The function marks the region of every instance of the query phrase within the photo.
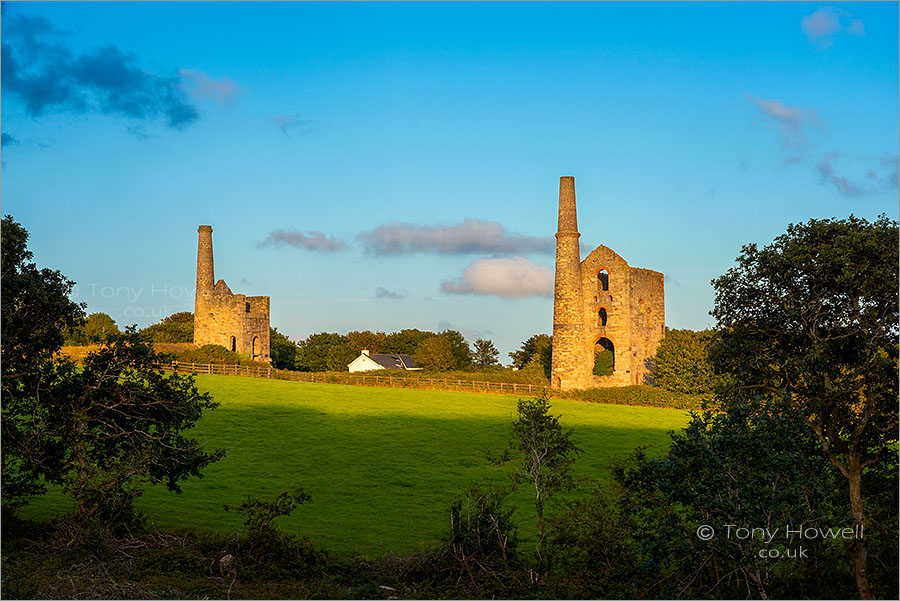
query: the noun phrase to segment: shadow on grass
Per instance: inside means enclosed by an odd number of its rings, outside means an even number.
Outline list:
[[[226,448],[226,458],[206,468],[203,478],[185,481],[182,495],[170,494],[162,486],[149,487],[136,504],[152,525],[162,528],[193,527],[226,534],[243,530],[240,515],[223,512],[222,504],[237,505],[249,495],[264,496],[300,486],[312,495],[312,502],[277,522],[281,530],[310,537],[318,547],[339,555],[358,554],[372,556],[388,551],[404,553],[436,541],[446,532],[449,499],[471,483],[508,486],[513,466],[491,466],[486,453],[507,447],[516,398],[427,391],[371,389],[322,385],[275,382],[292,387],[228,386],[224,389],[211,390],[222,406],[204,416],[192,433],[209,447]],[[563,413],[562,425],[574,428],[573,437],[584,451],[576,462],[576,474],[605,482],[609,479],[611,462],[631,454],[636,447],[645,446],[651,454],[660,453],[669,445],[668,430],[683,427],[687,415],[660,409],[663,419],[642,408],[611,406],[599,407],[556,401],[552,412]],[[534,509],[525,487],[508,498],[525,544],[534,536]],[[42,517],[71,510],[71,503],[57,490],[23,509],[24,517]],[[285,391],[299,396],[296,400],[282,396]]]

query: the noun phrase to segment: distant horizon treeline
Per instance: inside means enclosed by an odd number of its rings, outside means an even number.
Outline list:
[[[498,351],[491,340],[479,339],[471,346],[460,332],[450,329],[438,332],[409,328],[390,333],[366,330],[344,333],[324,332],[315,333],[300,341],[294,341],[274,328],[270,328],[270,354],[274,368],[308,372],[347,371],[349,364],[365,349],[374,354],[400,354],[412,356],[417,366],[432,372],[468,372],[510,369],[524,371],[539,379],[549,381],[551,368],[552,336],[542,333],[532,335],[521,344],[519,349],[508,354],[512,364],[508,368],[500,364]],[[708,394],[714,389],[714,383],[707,350],[716,336],[713,330],[666,329],[666,334],[659,346],[650,376],[645,383],[671,391],[689,394]],[[140,330],[152,343],[193,343],[194,317],[192,311],[177,312]],[[120,331],[113,318],[102,312],[89,314],[80,324],[66,331],[65,344],[77,346],[100,342]],[[216,345],[205,345],[201,348],[172,353],[177,360],[197,362],[238,364],[253,363],[249,358]]]
[[[410,328],[388,333],[377,331],[351,331],[344,335],[327,332],[315,333],[300,341],[294,341],[274,328],[270,328],[270,353],[273,367],[308,372],[347,371],[348,365],[365,349],[373,353],[410,355],[418,366],[430,371],[472,371],[478,369],[500,369],[499,353],[491,340],[479,339],[471,346],[459,331],[448,329],[438,332]],[[193,343],[194,314],[186,311],[173,314],[138,331],[154,343]],[[113,319],[106,313],[98,312],[89,315],[80,323],[65,332],[65,345],[80,346],[103,342],[108,336],[122,333]],[[214,345],[205,345],[199,349],[175,353],[176,358],[197,361],[207,360],[214,363],[239,363],[247,360],[240,355]]]

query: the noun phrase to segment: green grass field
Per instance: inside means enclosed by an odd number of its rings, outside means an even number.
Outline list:
[[[223,504],[236,505],[249,494],[269,495],[299,486],[312,495],[313,501],[277,522],[283,530],[312,538],[317,546],[334,553],[373,555],[390,550],[405,552],[436,541],[447,528],[447,508],[451,497],[471,483],[507,485],[509,469],[488,464],[485,453],[505,449],[516,408],[517,397],[449,392],[317,384],[222,376],[197,376],[197,387],[212,394],[222,406],[204,415],[193,434],[209,446],[226,448],[227,458],[205,469],[205,477],[184,482],[182,496],[167,492],[164,487],[150,487],[138,501],[138,508],[159,528],[195,527],[230,533],[242,530],[242,515],[223,511]],[[575,430],[573,438],[585,452],[576,461],[576,473],[606,481],[614,458],[629,455],[637,446],[647,446],[650,454],[660,453],[669,445],[668,431],[687,425],[687,411],[597,404],[554,399],[552,413],[562,416],[562,424]],[[34,518],[61,513],[71,506],[59,492],[32,501],[22,514]],[[534,511],[525,488],[510,497],[524,539],[534,534]]]

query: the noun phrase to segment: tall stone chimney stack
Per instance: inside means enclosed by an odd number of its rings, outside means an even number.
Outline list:
[[[212,240],[212,227],[208,225],[201,225],[198,229],[199,238],[198,243],[197,274],[197,293],[204,292],[211,290],[214,286],[214,270]]]
[[[583,387],[582,377],[583,363],[584,311],[579,237],[577,223],[574,176],[562,176],[560,180],[558,225],[556,253],[551,375],[551,387],[565,389]]]
[[[214,285],[214,270],[212,240],[212,227],[208,225],[201,225],[198,229],[198,247],[197,270],[195,305],[195,316],[201,312],[201,302],[209,297],[212,292]]]

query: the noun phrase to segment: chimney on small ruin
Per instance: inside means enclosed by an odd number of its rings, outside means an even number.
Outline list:
[[[214,270],[212,240],[212,227],[208,225],[201,225],[198,229],[199,236],[198,241],[197,276],[197,287],[196,291],[198,296],[203,293],[211,291],[214,286]]]

